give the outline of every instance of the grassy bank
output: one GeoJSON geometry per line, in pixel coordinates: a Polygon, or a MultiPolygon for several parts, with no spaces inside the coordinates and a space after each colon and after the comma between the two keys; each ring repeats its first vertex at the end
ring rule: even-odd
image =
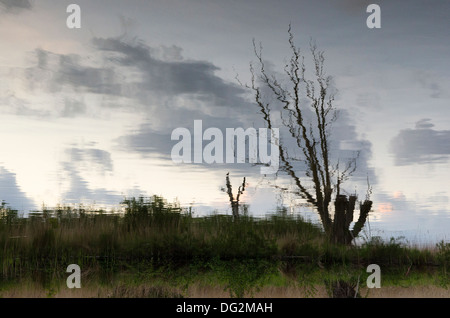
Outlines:
{"type": "Polygon", "coordinates": [[[450,261],[450,245],[442,242],[434,248],[422,249],[402,245],[394,240],[387,242],[374,239],[358,247],[341,246],[329,244],[319,226],[306,222],[300,218],[287,216],[281,213],[263,218],[241,216],[237,220],[225,215],[213,215],[206,217],[197,217],[173,204],[169,204],[159,197],[124,200],[124,212],[109,214],[99,211],[66,208],[44,209],[25,218],[18,217],[16,212],[3,206],[0,221],[0,263],[1,269],[0,296],[6,296],[13,290],[18,296],[22,292],[34,290],[41,295],[56,296],[65,290],[66,268],[69,264],[78,264],[82,270],[83,293],[96,294],[101,297],[125,297],[135,295],[155,297],[190,297],[199,293],[192,290],[220,290],[230,296],[236,297],[253,296],[257,293],[272,288],[303,291],[305,296],[320,296],[332,282],[341,280],[356,282],[363,290],[368,274],[365,267],[370,264],[377,264],[381,267],[383,287],[394,286],[411,288],[421,286],[433,286],[447,291],[449,285],[448,268],[450,261]]]}

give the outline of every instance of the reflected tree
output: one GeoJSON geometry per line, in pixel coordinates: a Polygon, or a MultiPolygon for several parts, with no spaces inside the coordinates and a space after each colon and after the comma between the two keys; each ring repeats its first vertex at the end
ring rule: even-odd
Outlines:
{"type": "Polygon", "coordinates": [[[277,142],[280,156],[280,167],[293,181],[295,185],[295,193],[314,206],[318,213],[325,232],[331,241],[335,243],[349,244],[359,233],[363,227],[372,205],[369,196],[369,191],[364,202],[360,202],[360,209],[359,218],[352,229],[350,229],[357,199],[355,195],[348,197],[340,193],[343,182],[347,180],[355,170],[357,155],[342,166],[337,162],[332,162],[330,151],[330,135],[333,124],[338,117],[338,113],[334,106],[335,94],[331,76],[326,75],[324,68],[324,52],[319,50],[311,40],[309,51],[312,62],[312,72],[306,69],[305,57],[300,49],[295,45],[293,32],[289,24],[288,34],[289,38],[289,45],[292,55],[283,69],[284,79],[280,80],[280,76],[270,72],[269,68],[262,55],[262,44],[257,45],[253,40],[254,53],[256,57],[256,63],[250,63],[251,84],[244,84],[238,81],[253,92],[254,100],[269,130],[279,123],[286,128],[287,136],[293,140],[294,147],[299,150],[300,156],[291,157],[287,143],[281,139],[277,142]],[[304,172],[294,168],[295,162],[304,162],[304,172]],[[332,217],[332,203],[334,199],[334,216],[332,217]]]}
{"type": "Polygon", "coordinates": [[[227,193],[230,201],[230,206],[231,204],[233,218],[236,219],[239,217],[239,208],[240,196],[245,190],[246,183],[246,179],[244,176],[241,186],[239,186],[236,196],[235,198],[232,190],[231,181],[230,183],[229,173],[227,173],[226,176],[226,189],[224,188],[221,190],[227,193]]]}

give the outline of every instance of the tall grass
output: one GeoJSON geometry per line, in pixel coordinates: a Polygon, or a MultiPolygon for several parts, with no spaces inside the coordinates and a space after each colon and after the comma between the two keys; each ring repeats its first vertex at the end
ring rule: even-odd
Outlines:
{"type": "Polygon", "coordinates": [[[113,269],[123,263],[146,261],[154,263],[164,263],[185,264],[195,259],[206,260],[214,258],[226,259],[271,258],[278,254],[280,239],[301,242],[314,239],[322,235],[319,228],[299,219],[273,217],[261,220],[246,216],[241,217],[238,221],[227,215],[214,215],[206,217],[194,217],[178,206],[169,204],[161,198],[156,196],[148,199],[141,198],[124,200],[125,214],[107,214],[100,211],[89,211],[67,208],[45,209],[26,218],[18,217],[14,211],[3,207],[0,222],[0,257],[3,277],[17,276],[27,271],[52,268],[56,269],[71,263],[76,263],[83,266],[101,266],[113,269]]]}
{"type": "Polygon", "coordinates": [[[263,277],[279,270],[286,274],[304,277],[304,273],[315,273],[324,268],[330,270],[338,269],[347,271],[355,269],[360,272],[369,264],[374,263],[402,275],[418,270],[440,269],[441,285],[448,285],[449,244],[441,243],[435,250],[421,250],[405,246],[393,240],[387,242],[372,240],[361,246],[343,246],[330,244],[319,226],[306,222],[301,218],[280,214],[259,218],[244,215],[236,219],[231,216],[216,214],[197,218],[176,204],[169,204],[163,198],[155,196],[150,198],[131,198],[123,201],[124,213],[108,213],[80,208],[58,207],[54,209],[45,208],[24,218],[3,204],[0,208],[0,249],[1,283],[24,277],[35,277],[48,287],[52,280],[66,278],[65,269],[70,264],[79,264],[85,275],[93,275],[107,280],[115,273],[129,271],[154,274],[158,272],[158,268],[187,268],[197,263],[196,271],[207,271],[218,268],[228,282],[227,286],[233,295],[242,296],[245,291],[261,283],[263,277]]]}

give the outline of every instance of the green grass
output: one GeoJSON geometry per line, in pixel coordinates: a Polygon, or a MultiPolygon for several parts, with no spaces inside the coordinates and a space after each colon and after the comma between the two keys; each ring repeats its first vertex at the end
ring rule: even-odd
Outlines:
{"type": "MultiPolygon", "coordinates": [[[[128,199],[123,202],[126,211],[122,214],[66,208],[46,209],[23,219],[3,204],[0,210],[0,291],[10,288],[11,282],[36,281],[52,296],[60,283],[66,279],[66,267],[70,264],[78,264],[83,270],[83,280],[94,281],[98,284],[116,284],[115,295],[130,295],[134,291],[126,288],[144,282],[168,282],[181,291],[194,283],[222,286],[231,296],[240,297],[251,295],[264,285],[281,286],[294,283],[313,296],[316,285],[335,280],[360,281],[364,283],[368,275],[365,271],[368,264],[378,264],[382,270],[383,284],[406,286],[413,284],[432,284],[447,288],[449,284],[448,271],[450,260],[450,244],[442,242],[433,249],[422,249],[406,246],[394,240],[384,242],[378,239],[373,239],[360,246],[342,246],[329,244],[320,226],[309,223],[298,217],[292,217],[281,214],[260,218],[243,215],[238,220],[226,215],[215,215],[198,217],[156,196],[151,198],[128,199]]],[[[142,295],[175,295],[163,289],[138,289],[142,295]]]]}

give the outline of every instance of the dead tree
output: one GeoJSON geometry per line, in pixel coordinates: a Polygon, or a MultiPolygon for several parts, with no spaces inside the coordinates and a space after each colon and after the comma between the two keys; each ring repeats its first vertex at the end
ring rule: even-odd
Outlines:
{"type": "Polygon", "coordinates": [[[229,173],[227,173],[226,176],[226,185],[227,189],[226,191],[229,197],[230,203],[231,205],[233,218],[236,219],[239,217],[239,207],[240,195],[245,191],[246,179],[244,176],[242,184],[243,185],[239,186],[237,194],[235,199],[232,192],[232,188],[229,177],[229,173]]]}
{"type": "Polygon", "coordinates": [[[360,216],[352,231],[348,229],[353,219],[353,214],[356,201],[356,196],[345,197],[339,193],[341,184],[356,170],[356,158],[349,161],[344,169],[340,171],[339,160],[334,166],[331,161],[329,139],[332,123],[337,119],[337,112],[333,104],[334,96],[332,85],[332,77],[325,74],[324,69],[324,53],[318,50],[314,43],[310,42],[310,53],[312,58],[313,70],[310,75],[306,71],[305,58],[300,49],[295,45],[293,33],[289,24],[289,43],[292,54],[290,59],[284,67],[285,82],[280,80],[273,74],[269,74],[262,56],[262,45],[257,46],[253,40],[254,53],[257,59],[257,67],[250,63],[251,85],[244,85],[253,91],[254,99],[269,130],[273,128],[273,114],[279,114],[282,124],[287,130],[301,153],[301,158],[291,158],[287,151],[288,147],[281,139],[278,143],[280,162],[280,167],[293,180],[299,196],[314,206],[318,213],[326,234],[333,242],[345,244],[349,244],[362,228],[372,205],[372,201],[368,198],[360,204],[360,216]],[[302,160],[306,165],[305,176],[301,175],[299,171],[294,168],[294,162],[302,160]],[[329,209],[335,193],[335,212],[333,220],[329,209]],[[272,95],[266,100],[268,94],[272,95]]]}

